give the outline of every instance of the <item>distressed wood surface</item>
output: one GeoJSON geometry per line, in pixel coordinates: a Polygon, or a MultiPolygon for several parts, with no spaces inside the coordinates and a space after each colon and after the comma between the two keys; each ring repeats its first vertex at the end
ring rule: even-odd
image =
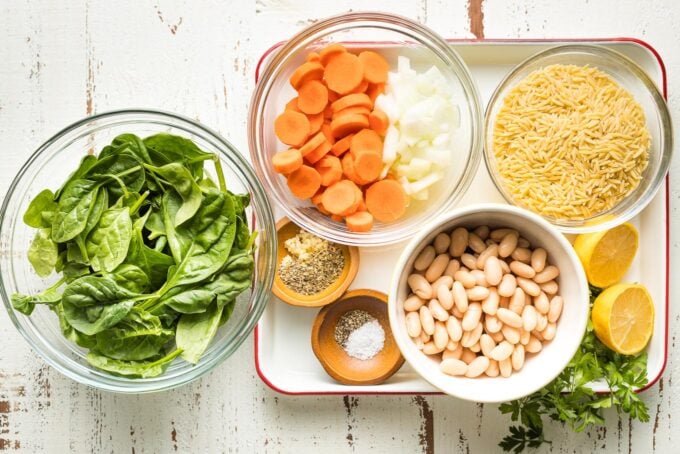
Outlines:
{"type": "MultiPolygon", "coordinates": [[[[262,51],[318,18],[331,14],[367,8],[396,12],[424,22],[446,37],[482,38],[635,36],[650,42],[664,57],[669,76],[670,105],[675,118],[680,118],[680,4],[672,0],[645,2],[634,0],[587,1],[416,0],[361,2],[344,0],[170,1],[63,2],[27,0],[0,3],[0,179],[0,194],[4,194],[12,177],[34,148],[61,127],[88,114],[123,107],[153,107],[182,113],[217,129],[243,150],[246,146],[245,125],[255,65],[262,51]]],[[[156,395],[124,396],[100,392],[72,382],[47,366],[33,353],[11,325],[4,310],[0,313],[0,451],[51,452],[317,452],[321,447],[332,452],[493,452],[509,421],[492,405],[478,405],[444,397],[291,397],[275,394],[259,380],[254,370],[252,342],[247,342],[237,353],[208,376],[180,389],[156,395]]],[[[555,424],[546,429],[554,452],[677,452],[680,435],[671,422],[680,416],[680,354],[675,351],[679,313],[676,305],[671,306],[670,360],[663,378],[643,395],[652,412],[649,424],[634,423],[609,411],[606,426],[577,435],[555,424]]],[[[680,224],[680,171],[677,158],[672,167],[671,212],[675,227],[680,224]]],[[[671,233],[672,263],[677,266],[680,250],[677,233],[671,233]]],[[[680,287],[671,281],[671,302],[678,300],[680,287]]]]}

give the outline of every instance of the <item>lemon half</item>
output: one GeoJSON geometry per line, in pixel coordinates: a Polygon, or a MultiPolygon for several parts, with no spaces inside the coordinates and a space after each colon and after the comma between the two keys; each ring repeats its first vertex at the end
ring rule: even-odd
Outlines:
{"type": "Polygon", "coordinates": [[[614,228],[599,232],[578,235],[574,243],[574,248],[583,266],[589,282],[596,287],[605,288],[617,283],[622,279],[628,270],[635,256],[638,246],[638,232],[632,224],[626,223],[614,228]]]}

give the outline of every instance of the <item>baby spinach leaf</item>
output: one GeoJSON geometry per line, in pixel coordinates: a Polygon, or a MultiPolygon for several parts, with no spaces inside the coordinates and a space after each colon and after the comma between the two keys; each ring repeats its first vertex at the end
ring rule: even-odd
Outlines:
{"type": "Polygon", "coordinates": [[[50,189],[45,189],[38,194],[30,203],[23,217],[24,224],[34,228],[51,228],[51,222],[48,222],[43,215],[43,213],[51,213],[56,212],[57,204],[54,200],[54,194],[50,189]]]}
{"type": "Polygon", "coordinates": [[[174,338],[174,331],[163,328],[159,318],[151,314],[133,309],[128,316],[114,327],[96,334],[96,348],[98,352],[110,358],[121,360],[144,360],[158,355],[164,345],[174,338]]]}
{"type": "Polygon", "coordinates": [[[66,255],[67,261],[71,263],[84,264],[88,264],[88,260],[84,257],[82,253],[83,249],[80,246],[75,240],[71,242],[67,243],[67,251],[66,255]]]}
{"type": "Polygon", "coordinates": [[[88,275],[80,278],[70,283],[65,289],[62,296],[62,300],[65,306],[83,307],[112,304],[118,302],[131,299],[139,295],[128,290],[119,285],[110,276],[100,276],[88,275]]]}
{"type": "Polygon", "coordinates": [[[108,192],[101,189],[96,189],[94,196],[94,202],[90,213],[84,230],[80,235],[85,238],[96,226],[105,210],[108,208],[108,192]]]}
{"type": "Polygon", "coordinates": [[[177,325],[176,338],[177,347],[183,350],[182,357],[185,360],[193,364],[197,363],[216,334],[221,319],[223,308],[214,303],[206,311],[196,314],[182,314],[177,325]]]}
{"type": "Polygon", "coordinates": [[[161,287],[167,278],[169,267],[175,263],[172,257],[148,247],[143,240],[141,226],[144,225],[144,218],[140,218],[139,220],[135,221],[134,232],[131,239],[126,262],[137,265],[148,277],[152,288],[157,289],[161,287]]]}
{"type": "Polygon", "coordinates": [[[178,209],[173,220],[175,226],[179,226],[194,216],[201,205],[202,197],[202,190],[194,180],[190,172],[181,163],[171,163],[160,167],[145,165],[146,169],[158,175],[165,181],[179,194],[182,199],[182,204],[178,209]]]}
{"type": "Polygon", "coordinates": [[[91,180],[85,179],[77,179],[70,182],[64,189],[59,200],[55,214],[52,223],[52,239],[57,242],[65,242],[72,239],[85,229],[94,200],[95,189],[97,188],[97,183],[91,180]]]}
{"type": "MultiPolygon", "coordinates": [[[[123,151],[126,151],[132,154],[140,161],[146,163],[151,163],[150,157],[142,139],[134,134],[125,133],[115,137],[110,144],[114,151],[119,153],[123,151]]],[[[100,157],[103,157],[101,152],[100,157]]]]}
{"type": "Polygon", "coordinates": [[[91,233],[88,237],[86,242],[87,250],[93,270],[98,271],[102,270],[107,271],[112,271],[125,260],[128,250],[132,233],[132,222],[129,213],[129,209],[127,208],[110,208],[103,213],[96,228],[91,233]]]}
{"type": "Polygon", "coordinates": [[[153,164],[159,166],[174,162],[178,162],[188,167],[195,178],[200,179],[203,175],[203,160],[212,159],[213,154],[202,151],[195,143],[188,139],[178,136],[165,133],[160,133],[143,139],[146,146],[153,164]]]}
{"type": "Polygon", "coordinates": [[[62,304],[59,303],[49,307],[58,315],[60,328],[62,333],[65,337],[83,348],[94,348],[96,344],[96,339],[92,336],[86,335],[75,330],[68,322],[65,316],[62,304]]]}
{"type": "Polygon", "coordinates": [[[134,305],[134,301],[124,301],[112,304],[81,307],[69,304],[62,300],[62,303],[66,319],[71,326],[78,331],[87,335],[93,335],[110,328],[114,326],[125,318],[134,305]]]}
{"type": "Polygon", "coordinates": [[[142,361],[127,361],[112,359],[94,351],[90,351],[87,356],[88,362],[95,367],[115,375],[131,377],[132,378],[150,378],[162,375],[173,360],[182,353],[182,349],[177,349],[167,355],[158,359],[142,361]]]}
{"type": "MultiPolygon", "coordinates": [[[[99,162],[88,171],[88,176],[93,179],[104,182],[112,180],[111,175],[117,176],[123,184],[128,192],[139,192],[145,183],[145,174],[137,157],[130,152],[124,151],[113,155],[111,155],[99,160],[99,162]]],[[[108,184],[107,187],[110,194],[115,200],[125,193],[119,182],[118,184],[108,184]]]]}
{"type": "Polygon", "coordinates": [[[29,261],[38,275],[38,276],[43,277],[49,276],[55,267],[59,256],[57,244],[51,239],[51,229],[40,229],[37,232],[28,250],[28,257],[29,261]]]}
{"type": "Polygon", "coordinates": [[[75,180],[84,178],[91,167],[92,167],[98,162],[98,158],[95,155],[88,154],[83,157],[79,166],[69,177],[64,183],[60,189],[56,192],[54,196],[54,200],[57,201],[61,198],[61,195],[66,187],[75,180]]]}
{"type": "Polygon", "coordinates": [[[160,211],[152,211],[148,216],[144,226],[150,233],[148,237],[150,241],[162,236],[166,236],[166,229],[163,220],[162,215],[160,211]]]}
{"type": "Polygon", "coordinates": [[[145,272],[138,266],[131,264],[122,264],[116,268],[110,276],[111,276],[118,285],[134,293],[142,294],[149,290],[150,286],[149,278],[145,272]]]}
{"type": "Polygon", "coordinates": [[[56,288],[51,287],[40,293],[33,295],[24,295],[16,293],[10,296],[11,302],[14,309],[26,315],[31,315],[36,304],[40,304],[53,305],[58,304],[61,300],[61,295],[56,288]]]}
{"type": "Polygon", "coordinates": [[[69,283],[78,278],[82,276],[90,274],[90,270],[89,266],[84,264],[73,262],[69,262],[64,266],[62,271],[67,283],[69,283]]]}

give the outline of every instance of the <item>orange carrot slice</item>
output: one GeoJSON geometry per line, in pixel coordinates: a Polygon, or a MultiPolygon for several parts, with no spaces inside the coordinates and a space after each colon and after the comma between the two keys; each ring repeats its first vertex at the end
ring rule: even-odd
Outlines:
{"type": "Polygon", "coordinates": [[[290,78],[290,84],[297,90],[306,82],[310,80],[320,80],[324,74],[324,67],[318,62],[312,61],[304,63],[294,71],[290,78]]]}
{"type": "Polygon", "coordinates": [[[367,151],[374,153],[380,157],[382,155],[383,143],[378,133],[371,129],[362,129],[352,137],[350,144],[350,151],[356,160],[358,153],[367,151]]]}
{"type": "Polygon", "coordinates": [[[345,47],[341,44],[335,43],[324,48],[319,52],[320,60],[323,65],[327,64],[329,60],[338,55],[347,51],[345,47]]]}
{"type": "Polygon", "coordinates": [[[358,93],[364,93],[367,89],[369,85],[369,83],[365,78],[357,87],[350,92],[355,94],[358,93]]]}
{"type": "Polygon", "coordinates": [[[325,209],[333,214],[345,216],[346,214],[350,214],[355,211],[359,202],[356,196],[355,185],[350,181],[346,180],[342,180],[326,188],[322,197],[322,203],[325,209]]]}
{"type": "Polygon", "coordinates": [[[380,154],[368,150],[357,152],[354,156],[354,170],[361,184],[366,184],[375,181],[379,176],[382,170],[383,163],[380,154]]]}
{"type": "Polygon", "coordinates": [[[385,59],[378,53],[371,51],[365,51],[360,53],[358,57],[363,65],[365,78],[368,82],[376,84],[381,83],[386,83],[389,69],[389,65],[385,59]]]}
{"type": "Polygon", "coordinates": [[[366,107],[360,106],[352,106],[334,113],[332,118],[336,118],[343,115],[350,114],[356,114],[368,116],[370,114],[370,110],[366,107]]]}
{"type": "Polygon", "coordinates": [[[389,120],[385,112],[379,109],[374,109],[369,115],[368,119],[369,121],[370,128],[377,132],[379,135],[384,136],[389,126],[389,120]]]}
{"type": "Polygon", "coordinates": [[[350,134],[335,142],[331,150],[331,153],[336,156],[340,156],[350,148],[351,140],[354,134],[350,134]]]}
{"type": "Polygon", "coordinates": [[[296,170],[303,165],[302,157],[298,149],[290,149],[289,150],[276,153],[272,158],[272,164],[275,171],[282,174],[289,174],[296,170]]]}
{"type": "Polygon", "coordinates": [[[314,134],[321,130],[321,128],[324,122],[324,118],[323,113],[317,113],[319,114],[307,115],[307,117],[310,123],[310,134],[314,134]]]}
{"type": "Polygon", "coordinates": [[[322,132],[318,132],[313,136],[300,148],[300,152],[303,157],[305,157],[316,148],[324,142],[325,138],[324,134],[322,132]]]}
{"type": "Polygon", "coordinates": [[[328,141],[324,140],[322,143],[313,150],[307,154],[304,158],[308,163],[313,164],[317,163],[321,159],[329,152],[332,146],[328,141]]]}
{"type": "Polygon", "coordinates": [[[298,97],[293,97],[285,106],[285,110],[291,110],[297,112],[301,112],[297,104],[298,100],[298,97]]]}
{"type": "Polygon", "coordinates": [[[315,168],[321,176],[321,186],[329,186],[341,180],[343,175],[340,159],[331,155],[326,155],[316,163],[315,168]]]}
{"type": "Polygon", "coordinates": [[[366,92],[367,96],[368,95],[372,102],[375,102],[376,98],[381,94],[384,93],[385,88],[385,84],[383,83],[381,84],[369,84],[369,86],[366,92]]]}
{"type": "Polygon", "coordinates": [[[333,145],[336,143],[335,138],[333,137],[330,125],[330,122],[324,122],[320,128],[322,132],[323,132],[325,136],[327,141],[333,145]]]}
{"type": "Polygon", "coordinates": [[[350,231],[357,232],[367,232],[371,230],[373,226],[373,216],[367,211],[358,211],[346,217],[345,220],[347,227],[350,231]]]}
{"type": "Polygon", "coordinates": [[[303,112],[307,114],[315,114],[322,113],[328,102],[328,90],[324,84],[317,80],[310,80],[299,86],[297,106],[303,112]]]}
{"type": "Polygon", "coordinates": [[[370,109],[374,106],[368,95],[364,93],[356,93],[344,96],[335,101],[331,103],[331,107],[334,113],[350,107],[359,106],[364,107],[370,109]]]}
{"type": "Polygon", "coordinates": [[[319,62],[320,60],[320,56],[318,53],[314,52],[310,52],[305,58],[306,62],[319,62]]]}
{"type": "Polygon", "coordinates": [[[403,216],[406,210],[407,196],[401,184],[396,181],[386,179],[374,183],[366,190],[365,201],[368,211],[373,215],[375,219],[381,222],[392,222],[403,216]]]}
{"type": "Polygon", "coordinates": [[[335,138],[342,137],[346,135],[368,127],[368,120],[366,115],[349,114],[351,115],[344,115],[332,120],[331,125],[331,130],[335,138]]]}
{"type": "MultiPolygon", "coordinates": [[[[290,110],[285,110],[282,114],[277,117],[274,124],[275,135],[284,143],[293,147],[299,147],[305,142],[310,132],[310,122],[304,114],[290,110]]],[[[346,128],[349,126],[343,126],[346,128]]]]}
{"type": "Polygon", "coordinates": [[[292,193],[297,197],[303,199],[311,198],[316,193],[320,187],[321,177],[317,171],[313,168],[305,165],[304,164],[288,176],[287,184],[292,193]]]}
{"type": "Polygon", "coordinates": [[[347,52],[338,54],[328,61],[325,67],[323,77],[329,89],[334,91],[341,95],[349,93],[360,85],[363,80],[363,65],[357,56],[347,52]]]}
{"type": "Polygon", "coordinates": [[[342,157],[341,162],[343,173],[347,179],[359,185],[365,184],[358,175],[357,176],[354,160],[350,153],[347,153],[342,157]]]}

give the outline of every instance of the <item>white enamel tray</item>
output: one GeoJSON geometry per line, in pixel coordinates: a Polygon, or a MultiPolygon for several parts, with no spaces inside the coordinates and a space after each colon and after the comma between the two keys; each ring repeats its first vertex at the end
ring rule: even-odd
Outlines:
{"type": "MultiPolygon", "coordinates": [[[[293,307],[273,297],[255,330],[255,363],[259,376],[271,388],[284,394],[438,394],[437,390],[419,376],[406,364],[384,384],[370,386],[348,386],[337,383],[327,375],[312,352],[310,340],[312,322],[319,309],[293,307]]],[[[451,45],[468,65],[480,91],[484,107],[498,83],[516,65],[531,55],[553,46],[570,43],[596,43],[616,50],[630,57],[646,70],[665,96],[666,92],[666,75],[662,59],[652,47],[640,40],[628,38],[615,38],[602,40],[452,41],[451,45]]],[[[668,245],[669,241],[668,184],[664,186],[646,209],[632,221],[640,233],[640,247],[636,258],[625,280],[631,282],[641,282],[647,286],[656,305],[654,334],[648,348],[648,367],[649,387],[659,379],[666,365],[668,324],[668,245]]],[[[386,247],[361,250],[359,272],[350,289],[369,288],[387,293],[392,268],[402,248],[402,243],[386,247]]],[[[482,161],[474,181],[458,206],[481,202],[504,202],[501,196],[495,188],[482,161]]],[[[264,54],[258,65],[258,70],[268,62],[268,57],[278,44],[264,54]]],[[[606,384],[594,384],[595,391],[608,392],[606,384]]],[[[281,209],[275,208],[277,219],[283,216],[281,209]]]]}

